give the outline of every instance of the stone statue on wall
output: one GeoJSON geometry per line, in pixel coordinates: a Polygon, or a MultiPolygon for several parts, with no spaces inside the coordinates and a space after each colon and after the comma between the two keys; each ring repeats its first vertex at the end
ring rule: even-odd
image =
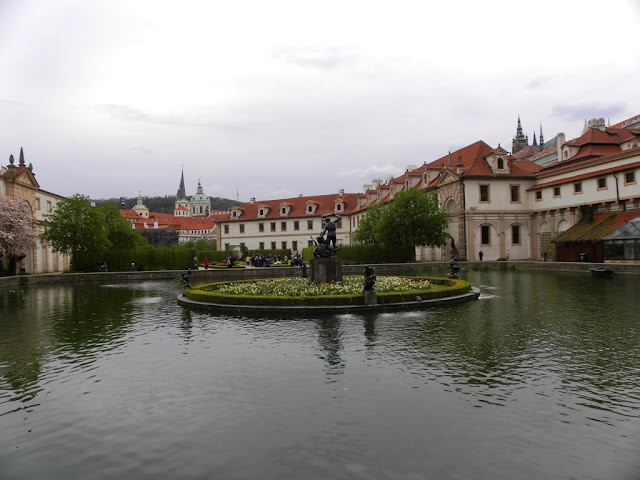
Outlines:
{"type": "Polygon", "coordinates": [[[336,233],[337,223],[341,217],[334,213],[321,215],[324,221],[324,228],[318,237],[313,241],[316,245],[313,253],[315,257],[328,257],[335,256],[336,252],[339,248],[336,244],[337,242],[336,233]],[[334,222],[331,217],[336,217],[334,222]]]}
{"type": "Polygon", "coordinates": [[[376,278],[373,267],[367,266],[366,266],[364,270],[364,291],[373,291],[375,286],[376,278]]]}

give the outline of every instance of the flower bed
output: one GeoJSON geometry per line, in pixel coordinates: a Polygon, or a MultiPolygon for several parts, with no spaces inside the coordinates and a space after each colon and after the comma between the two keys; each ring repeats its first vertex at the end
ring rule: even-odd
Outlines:
{"type": "MultiPolygon", "coordinates": [[[[301,278],[278,278],[229,282],[229,281],[200,285],[186,291],[185,296],[191,300],[209,303],[228,305],[302,306],[333,305],[363,305],[363,278],[346,276],[343,283],[314,285],[301,278]]],[[[469,292],[472,288],[468,282],[456,279],[417,277],[377,276],[375,288],[379,304],[413,301],[418,297],[423,300],[427,300],[459,295],[469,292]]]]}

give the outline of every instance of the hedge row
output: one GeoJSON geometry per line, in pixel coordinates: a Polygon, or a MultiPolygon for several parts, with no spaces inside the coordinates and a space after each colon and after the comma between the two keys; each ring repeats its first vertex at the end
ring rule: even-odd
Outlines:
{"type": "MultiPolygon", "coordinates": [[[[387,247],[379,245],[353,245],[349,246],[343,246],[338,250],[337,255],[342,260],[344,264],[370,264],[393,263],[404,263],[412,261],[414,256],[414,247],[387,247]]],[[[303,258],[306,262],[310,262],[313,257],[314,246],[303,248],[303,258]]]]}
{"type": "MultiPolygon", "coordinates": [[[[234,295],[224,294],[216,290],[219,286],[231,282],[218,282],[216,283],[200,285],[186,291],[186,297],[194,301],[227,305],[294,306],[350,305],[364,305],[363,295],[330,295],[307,297],[302,297],[234,295]]],[[[464,280],[454,279],[423,277],[409,277],[418,280],[426,279],[435,284],[448,286],[444,288],[435,290],[413,290],[400,293],[396,292],[378,293],[378,303],[398,303],[408,301],[414,301],[416,296],[420,296],[423,300],[428,300],[459,295],[469,292],[471,288],[470,284],[464,280]]],[[[240,282],[252,282],[255,280],[246,280],[240,282]]]]}

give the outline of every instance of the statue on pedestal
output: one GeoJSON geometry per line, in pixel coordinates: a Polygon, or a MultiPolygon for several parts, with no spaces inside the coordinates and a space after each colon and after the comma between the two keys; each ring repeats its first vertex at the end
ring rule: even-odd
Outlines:
{"type": "Polygon", "coordinates": [[[369,266],[366,266],[364,270],[364,291],[373,291],[375,286],[376,278],[373,268],[369,266]]]}
{"type": "Polygon", "coordinates": [[[313,253],[315,257],[330,257],[335,256],[336,252],[339,248],[336,245],[337,240],[336,235],[337,221],[339,221],[341,217],[334,213],[321,215],[325,222],[324,227],[320,235],[314,241],[316,247],[313,253]],[[332,221],[332,217],[336,217],[336,221],[332,221]]]}

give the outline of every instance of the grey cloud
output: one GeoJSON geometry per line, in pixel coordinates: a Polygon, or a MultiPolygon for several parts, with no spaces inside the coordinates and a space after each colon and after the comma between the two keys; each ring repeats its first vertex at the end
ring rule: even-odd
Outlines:
{"type": "Polygon", "coordinates": [[[566,119],[572,121],[576,121],[599,117],[616,117],[622,115],[626,110],[627,102],[616,100],[596,99],[594,100],[587,100],[573,104],[555,104],[552,108],[552,114],[566,119]]]}
{"type": "Polygon", "coordinates": [[[256,122],[218,122],[201,115],[159,114],[154,114],[131,107],[127,105],[111,104],[103,104],[92,107],[97,111],[108,114],[111,118],[123,121],[162,125],[188,127],[197,127],[210,128],[222,130],[233,130],[246,131],[256,128],[259,124],[256,122]]]}
{"type": "Polygon", "coordinates": [[[540,76],[533,76],[525,85],[525,89],[530,90],[536,90],[544,87],[552,81],[553,81],[555,77],[551,76],[538,75],[540,76]]]}
{"type": "Polygon", "coordinates": [[[154,153],[154,149],[148,148],[149,147],[137,146],[133,146],[128,149],[133,152],[149,155],[148,154],[154,153]]]}
{"type": "Polygon", "coordinates": [[[0,103],[1,105],[18,106],[23,106],[25,105],[21,102],[7,99],[0,99],[0,103]]]}
{"type": "Polygon", "coordinates": [[[305,68],[328,69],[335,69],[355,65],[357,62],[357,56],[346,49],[342,47],[321,47],[317,48],[307,47],[280,49],[274,52],[273,56],[281,60],[286,63],[293,64],[305,68]]]}

